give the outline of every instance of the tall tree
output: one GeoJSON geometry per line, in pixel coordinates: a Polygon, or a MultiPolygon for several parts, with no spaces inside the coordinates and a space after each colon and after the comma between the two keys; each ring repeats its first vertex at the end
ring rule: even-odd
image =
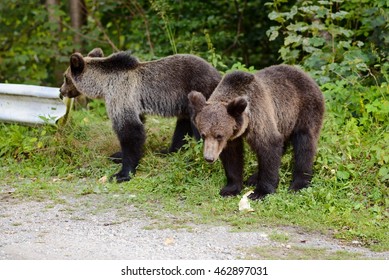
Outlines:
{"type": "MultiPolygon", "coordinates": [[[[87,12],[86,5],[84,0],[70,0],[69,2],[70,8],[69,6],[70,11],[71,25],[75,32],[74,39],[74,43],[77,47],[79,52],[83,50],[83,43],[81,30],[82,28],[86,23],[87,16],[87,12]]],[[[49,0],[52,1],[57,1],[55,0],[49,0]]]]}
{"type": "Polygon", "coordinates": [[[46,6],[48,13],[49,22],[56,27],[52,29],[56,32],[61,32],[62,28],[61,24],[61,20],[57,12],[56,11],[59,7],[59,0],[46,0],[46,6]]]}
{"type": "MultiPolygon", "coordinates": [[[[60,5],[59,0],[46,0],[46,6],[48,19],[50,24],[52,28],[50,30],[51,36],[54,38],[59,38],[62,31],[62,23],[60,15],[58,12],[60,8],[60,5]]],[[[62,68],[60,64],[57,60],[53,59],[52,66],[54,70],[54,81],[58,81],[57,83],[62,80],[63,69],[62,68]]]]}

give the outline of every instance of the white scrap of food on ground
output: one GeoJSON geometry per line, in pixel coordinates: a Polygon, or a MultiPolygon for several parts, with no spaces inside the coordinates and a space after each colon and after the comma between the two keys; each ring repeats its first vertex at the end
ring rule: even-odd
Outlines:
{"type": "Polygon", "coordinates": [[[250,191],[246,193],[245,193],[239,202],[239,211],[243,211],[252,212],[255,210],[251,208],[251,206],[248,197],[254,191],[250,191]]]}

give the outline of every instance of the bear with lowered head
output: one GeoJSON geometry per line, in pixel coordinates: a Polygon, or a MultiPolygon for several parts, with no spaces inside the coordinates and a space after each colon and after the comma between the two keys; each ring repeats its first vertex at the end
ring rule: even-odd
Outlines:
{"type": "Polygon", "coordinates": [[[284,65],[278,65],[266,68],[254,74],[247,73],[242,71],[236,71],[225,75],[207,101],[199,91],[194,91],[189,94],[192,118],[203,140],[203,154],[206,161],[213,163],[220,157],[227,177],[227,185],[219,192],[223,196],[238,195],[243,187],[243,171],[244,159],[243,136],[257,157],[259,170],[249,177],[247,184],[255,186],[254,192],[248,197],[255,200],[275,192],[279,181],[279,171],[282,155],[289,143],[293,146],[294,160],[293,181],[288,189],[296,191],[309,186],[312,175],[312,168],[325,108],[323,95],[315,81],[302,71],[292,66],[284,65]]]}
{"type": "Polygon", "coordinates": [[[198,137],[198,132],[192,124],[189,115],[188,94],[193,90],[202,92],[204,98],[208,98],[221,79],[220,73],[206,61],[199,57],[187,54],[172,55],[158,60],[142,62],[128,52],[117,52],[105,58],[101,50],[97,48],[90,52],[88,56],[84,57],[79,53],[72,54],[70,58],[70,67],[64,72],[64,82],[60,89],[61,95],[69,98],[82,94],[90,98],[104,98],[108,115],[112,122],[113,128],[119,140],[122,154],[122,168],[115,176],[117,182],[130,181],[130,173],[134,174],[142,155],[143,145],[146,138],[143,121],[144,114],[154,114],[167,117],[178,117],[171,147],[168,151],[177,151],[184,143],[184,136],[188,134],[198,137]]]}

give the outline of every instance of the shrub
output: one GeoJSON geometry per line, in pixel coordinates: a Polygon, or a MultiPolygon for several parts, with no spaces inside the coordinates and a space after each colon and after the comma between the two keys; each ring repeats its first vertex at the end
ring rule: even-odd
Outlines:
{"type": "Polygon", "coordinates": [[[388,52],[389,46],[389,32],[387,25],[389,18],[387,1],[383,0],[373,1],[347,1],[339,0],[317,1],[303,1],[299,0],[291,7],[283,5],[284,0],[275,0],[266,4],[271,7],[272,11],[268,17],[278,23],[267,31],[270,41],[279,37],[283,38],[283,45],[279,51],[281,57],[284,62],[292,64],[302,64],[306,70],[310,71],[321,84],[340,78],[354,82],[358,80],[366,80],[366,84],[378,84],[387,79],[387,72],[389,68],[388,52]]]}

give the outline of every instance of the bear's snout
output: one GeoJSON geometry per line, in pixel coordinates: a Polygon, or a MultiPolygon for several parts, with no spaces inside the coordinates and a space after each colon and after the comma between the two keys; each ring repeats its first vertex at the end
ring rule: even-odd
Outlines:
{"type": "Polygon", "coordinates": [[[217,140],[205,140],[204,142],[204,146],[203,155],[205,160],[209,163],[214,163],[218,158],[221,151],[221,148],[217,140]]]}
{"type": "Polygon", "coordinates": [[[59,98],[62,100],[65,96],[63,94],[61,90],[59,90],[59,98]]]}
{"type": "Polygon", "coordinates": [[[63,99],[65,97],[67,97],[67,93],[64,89],[64,88],[63,84],[60,88],[59,93],[60,91],[60,98],[63,99]]]}
{"type": "Polygon", "coordinates": [[[209,155],[204,155],[204,159],[209,163],[213,163],[217,160],[215,158],[209,155]]]}

